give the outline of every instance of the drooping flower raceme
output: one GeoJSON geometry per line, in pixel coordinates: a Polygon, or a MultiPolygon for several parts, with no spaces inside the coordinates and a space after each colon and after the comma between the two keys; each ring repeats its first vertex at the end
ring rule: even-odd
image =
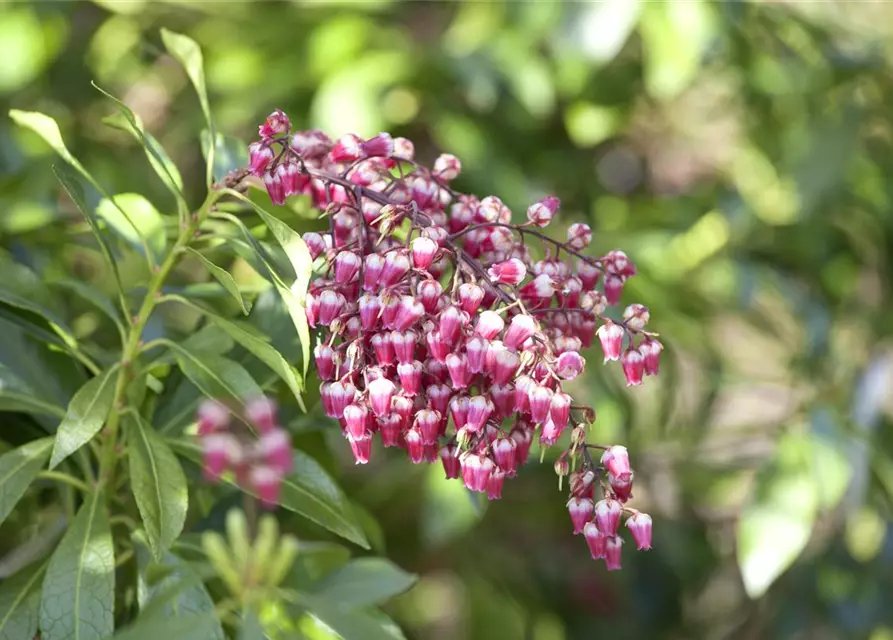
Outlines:
{"type": "Polygon", "coordinates": [[[259,129],[259,139],[250,145],[250,172],[262,181],[275,204],[294,194],[305,194],[328,221],[327,232],[304,234],[318,273],[307,294],[306,310],[310,324],[320,332],[314,352],[325,413],[339,422],[358,465],[370,461],[373,439],[405,451],[414,464],[440,461],[448,478],[460,478],[467,488],[498,500],[505,484],[526,461],[535,437],[543,447],[558,446],[566,432],[573,432],[569,449],[560,455],[555,471],[570,478],[569,512],[574,533],[583,533],[593,557],[604,559],[609,569],[619,569],[622,544],[618,529],[624,513],[638,549],[650,548],[651,518],[627,506],[634,479],[625,447],[586,444],[585,425],[596,417],[593,410],[575,403],[562,387],[582,372],[586,363],[580,352],[598,336],[606,361],[620,360],[628,385],[635,386],[657,372],[662,345],[647,329],[649,309],[634,303],[612,320],[604,312],[621,300],[624,284],[637,270],[619,249],[596,258],[585,254],[593,235],[587,224],[573,223],[562,240],[543,233],[560,209],[559,199],[551,195],[531,205],[518,224],[511,210],[497,196],[478,197],[457,192],[449,184],[461,174],[461,161],[452,155],[440,155],[430,169],[415,161],[412,142],[383,133],[367,140],[352,134],[333,141],[320,131],[292,131],[286,114],[276,110],[259,129]],[[530,244],[542,247],[542,257],[534,258],[530,244]]]}

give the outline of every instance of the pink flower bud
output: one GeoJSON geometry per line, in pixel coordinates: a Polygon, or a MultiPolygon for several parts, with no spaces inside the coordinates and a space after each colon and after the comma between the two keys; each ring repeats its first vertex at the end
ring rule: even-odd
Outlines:
{"type": "Polygon", "coordinates": [[[319,296],[319,322],[325,326],[329,326],[340,314],[346,303],[346,299],[343,295],[329,289],[322,292],[319,296]]]}
{"type": "Polygon", "coordinates": [[[526,268],[522,261],[516,258],[513,258],[506,261],[496,264],[488,269],[488,273],[491,282],[515,285],[519,284],[526,277],[526,268]]]}
{"type": "Polygon", "coordinates": [[[646,514],[637,512],[627,519],[626,523],[637,546],[637,550],[647,550],[651,549],[652,535],[652,518],[646,514]]]}
{"type": "Polygon", "coordinates": [[[334,380],[336,367],[334,350],[329,345],[321,344],[314,348],[314,356],[318,374],[321,380],[329,381],[334,380]]]}
{"type": "Polygon", "coordinates": [[[202,448],[203,464],[203,471],[206,479],[215,483],[227,469],[241,461],[244,455],[239,441],[231,433],[210,433],[201,438],[200,443],[202,448]]]}
{"type": "Polygon", "coordinates": [[[521,413],[530,413],[529,393],[535,383],[529,376],[523,375],[516,378],[514,382],[515,388],[515,411],[521,413]]]}
{"type": "Polygon", "coordinates": [[[439,449],[438,454],[441,460],[446,475],[446,479],[454,479],[459,478],[461,471],[459,460],[459,450],[454,444],[448,444],[439,449]]]}
{"type": "Polygon", "coordinates": [[[303,234],[302,238],[314,260],[326,251],[327,247],[325,239],[321,234],[314,232],[308,232],[303,234]]]}
{"type": "Polygon", "coordinates": [[[577,268],[577,275],[580,279],[583,287],[586,290],[590,290],[594,289],[599,279],[601,272],[597,266],[588,262],[580,261],[577,268]]]}
{"type": "Polygon", "coordinates": [[[397,371],[404,393],[408,395],[418,394],[421,382],[422,368],[422,363],[416,360],[410,363],[400,363],[397,368],[397,371]]]}
{"type": "Polygon", "coordinates": [[[381,333],[373,335],[370,341],[376,356],[378,364],[382,366],[387,366],[393,363],[395,355],[394,349],[391,340],[391,333],[381,333]]]}
{"type": "Polygon", "coordinates": [[[450,352],[450,344],[442,339],[440,331],[434,331],[426,334],[426,343],[430,354],[436,361],[445,363],[445,359],[450,352]]]}
{"type": "Polygon", "coordinates": [[[354,134],[346,134],[337,140],[328,155],[335,164],[348,164],[354,162],[363,156],[363,151],[361,147],[362,140],[354,134]]]}
{"type": "Polygon", "coordinates": [[[604,355],[604,362],[619,360],[621,353],[624,334],[624,329],[610,320],[606,320],[605,324],[600,327],[596,332],[601,344],[604,355]]]}
{"type": "Polygon", "coordinates": [[[390,335],[392,346],[398,362],[403,363],[413,362],[416,348],[416,343],[418,339],[417,334],[411,331],[402,332],[398,331],[394,331],[390,335]]]}
{"type": "Polygon", "coordinates": [[[495,409],[495,417],[502,419],[509,416],[514,412],[515,400],[515,387],[511,384],[494,384],[490,389],[490,393],[495,409]]]}
{"type": "Polygon", "coordinates": [[[249,166],[251,174],[258,177],[263,176],[270,162],[273,160],[274,154],[270,147],[260,142],[254,142],[249,145],[249,166]]]}
{"type": "Polygon", "coordinates": [[[608,305],[613,305],[619,303],[623,288],[623,281],[620,277],[613,275],[609,275],[605,278],[604,291],[606,300],[608,305]]]}
{"type": "Polygon", "coordinates": [[[489,344],[487,340],[479,336],[473,336],[466,344],[466,352],[469,370],[473,374],[480,373],[483,369],[485,365],[486,354],[489,348],[489,344]]]}
{"type": "Polygon", "coordinates": [[[356,438],[353,434],[348,434],[348,440],[350,444],[352,452],[354,456],[356,465],[367,464],[371,457],[372,435],[369,433],[365,433],[356,438]]]}
{"type": "Polygon", "coordinates": [[[200,404],[197,412],[198,424],[198,435],[202,436],[223,430],[228,426],[230,419],[230,413],[228,409],[216,401],[207,399],[200,404]]]}
{"type": "Polygon", "coordinates": [[[462,310],[472,316],[479,308],[484,297],[484,290],[478,285],[471,283],[463,283],[458,288],[458,299],[462,310]]]}
{"type": "Polygon", "coordinates": [[[596,477],[595,471],[588,469],[581,469],[570,475],[570,491],[572,495],[579,497],[587,497],[591,499],[594,497],[594,484],[596,477]]]}
{"type": "Polygon", "coordinates": [[[574,536],[583,532],[586,525],[591,520],[594,513],[594,505],[592,500],[585,498],[571,497],[567,504],[568,509],[572,522],[574,536]]]}
{"type": "Polygon", "coordinates": [[[595,523],[591,521],[584,524],[583,533],[593,559],[602,559],[606,558],[606,553],[607,537],[599,531],[595,523]]]}
{"type": "Polygon", "coordinates": [[[551,400],[550,415],[551,419],[559,429],[563,429],[567,426],[570,414],[571,398],[568,394],[560,391],[554,393],[551,400]]]}
{"type": "Polygon", "coordinates": [[[449,411],[453,419],[454,425],[457,431],[465,427],[468,421],[469,403],[468,397],[464,396],[454,396],[449,403],[449,411]]]}
{"type": "Polygon", "coordinates": [[[419,432],[422,444],[432,444],[436,443],[440,435],[441,414],[435,410],[424,409],[416,413],[413,428],[419,432]]]}
{"type": "Polygon", "coordinates": [[[577,250],[581,250],[587,247],[590,243],[592,239],[592,232],[588,225],[581,223],[574,223],[568,228],[567,235],[567,243],[570,248],[577,250]]]}
{"type": "Polygon", "coordinates": [[[530,388],[528,392],[528,396],[531,418],[534,423],[544,423],[549,416],[551,407],[553,393],[551,389],[543,386],[534,384],[530,388]]]}
{"type": "Polygon", "coordinates": [[[648,308],[640,304],[631,304],[625,308],[623,315],[623,319],[629,329],[633,331],[643,331],[650,318],[650,313],[648,308]]]}
{"type": "Polygon", "coordinates": [[[395,392],[395,384],[389,379],[383,377],[372,381],[367,386],[371,406],[375,416],[381,417],[387,414],[391,411],[391,401],[395,392]]]}
{"type": "Polygon", "coordinates": [[[450,305],[441,312],[439,320],[439,332],[442,339],[449,345],[454,344],[462,328],[468,323],[468,316],[456,306],[450,305]]]}
{"type": "Polygon", "coordinates": [[[528,220],[532,223],[541,228],[548,226],[557,210],[559,206],[560,202],[555,196],[548,196],[539,202],[535,203],[528,208],[527,213],[528,220]]]}
{"type": "Polygon", "coordinates": [[[505,346],[511,349],[517,349],[529,338],[533,335],[536,329],[536,322],[530,315],[521,314],[513,317],[505,334],[504,341],[505,346]]]}
{"type": "Polygon", "coordinates": [[[384,265],[385,260],[380,254],[368,254],[364,260],[363,285],[363,289],[367,291],[377,291],[379,287],[379,282],[384,265]]]}
{"type": "Polygon", "coordinates": [[[285,201],[285,192],[281,177],[277,167],[277,169],[266,173],[264,176],[264,183],[271,201],[276,205],[282,205],[285,201]]]}
{"type": "Polygon", "coordinates": [[[555,445],[566,428],[554,422],[550,415],[542,424],[542,427],[540,435],[540,444],[546,447],[555,445]]]}
{"type": "Polygon", "coordinates": [[[406,331],[422,318],[425,312],[422,303],[410,296],[402,296],[394,322],[395,329],[399,331],[406,331]]]}
{"type": "Polygon", "coordinates": [[[390,134],[383,132],[372,138],[360,143],[360,147],[363,157],[389,157],[393,155],[395,146],[393,138],[390,134]]]}
{"type": "Polygon", "coordinates": [[[615,536],[618,530],[622,513],[622,507],[620,502],[610,499],[604,499],[595,504],[595,517],[597,526],[602,533],[607,536],[615,536]]]}
{"type": "Polygon", "coordinates": [[[275,427],[277,418],[276,406],[273,401],[262,396],[248,400],[245,409],[247,419],[256,427],[259,432],[265,433],[271,430],[275,427]]]}
{"type": "Polygon", "coordinates": [[[413,413],[413,401],[411,398],[404,396],[395,396],[392,400],[392,408],[395,414],[398,415],[401,420],[402,428],[408,428],[410,425],[410,419],[413,413]]]}
{"type": "Polygon", "coordinates": [[[486,491],[489,478],[495,466],[492,460],[485,456],[480,455],[476,453],[467,452],[460,456],[460,462],[463,481],[466,487],[471,491],[482,492],[486,491]]]}
{"type": "Polygon", "coordinates": [[[605,547],[605,563],[608,571],[612,571],[621,570],[621,555],[623,540],[618,536],[614,536],[606,538],[605,547]]]}
{"type": "Polygon", "coordinates": [[[385,447],[395,447],[400,446],[400,437],[403,425],[401,417],[395,413],[391,413],[378,419],[378,423],[382,441],[385,447]]]}
{"type": "Polygon", "coordinates": [[[330,394],[332,413],[331,417],[339,419],[342,418],[346,407],[353,402],[356,395],[356,388],[350,383],[343,383],[339,381],[331,384],[328,388],[330,394]]]}
{"type": "Polygon", "coordinates": [[[426,394],[430,406],[442,416],[446,415],[448,405],[452,395],[451,389],[444,384],[433,384],[427,387],[426,394]]]}
{"type": "Polygon", "coordinates": [[[486,310],[479,315],[474,329],[477,334],[488,340],[492,339],[502,331],[505,325],[504,321],[500,315],[494,311],[486,310]]]}
{"type": "Polygon", "coordinates": [[[632,496],[633,475],[631,472],[624,477],[622,476],[618,477],[609,472],[608,476],[608,480],[615,498],[622,503],[626,503],[632,496]]]}
{"type": "Polygon", "coordinates": [[[470,377],[467,358],[464,354],[458,353],[452,353],[447,355],[445,361],[453,387],[460,389],[464,389],[468,384],[470,377]]]}
{"type": "Polygon", "coordinates": [[[380,276],[380,282],[382,287],[389,287],[394,285],[401,280],[406,275],[410,268],[410,260],[402,251],[398,250],[389,252],[385,257],[380,276]]]}
{"type": "Polygon", "coordinates": [[[353,281],[356,277],[360,267],[361,259],[357,254],[350,251],[342,251],[337,254],[335,261],[335,279],[338,284],[347,284],[353,281]]]}
{"type": "Polygon", "coordinates": [[[263,124],[259,126],[258,132],[261,137],[267,139],[279,134],[285,133],[290,129],[291,125],[289,118],[285,113],[278,109],[268,116],[263,124]]]}
{"type": "Polygon", "coordinates": [[[500,385],[507,383],[513,377],[520,367],[520,357],[516,352],[509,349],[503,349],[496,354],[492,377],[495,384],[500,385]]]}
{"type": "Polygon", "coordinates": [[[433,175],[438,179],[444,182],[450,182],[458,177],[461,171],[461,164],[458,158],[450,154],[441,154],[435,161],[433,168],[433,175]]]}
{"type": "Polygon", "coordinates": [[[556,368],[556,374],[564,380],[572,380],[578,376],[583,371],[585,364],[584,358],[576,351],[566,351],[558,357],[556,368]]]}
{"type": "Polygon", "coordinates": [[[353,403],[344,408],[343,415],[348,434],[357,438],[361,437],[365,434],[368,411],[365,405],[353,403]]]}
{"type": "Polygon", "coordinates": [[[384,291],[379,294],[379,298],[381,305],[380,319],[383,326],[390,329],[395,328],[396,318],[400,308],[402,297],[394,295],[387,291],[384,291]]]}
{"type": "Polygon", "coordinates": [[[517,467],[517,460],[516,455],[517,443],[510,437],[501,436],[496,439],[492,446],[493,457],[497,466],[509,476],[514,475],[517,467]]]}
{"type": "Polygon", "coordinates": [[[437,243],[430,238],[423,236],[414,239],[411,244],[411,253],[413,265],[416,269],[425,270],[431,265],[438,247],[437,243]]]}
{"type": "Polygon", "coordinates": [[[496,222],[505,224],[511,221],[511,212],[499,198],[491,195],[482,199],[475,212],[475,219],[480,222],[496,222]]]}
{"type": "Polygon", "coordinates": [[[532,429],[528,427],[522,422],[518,422],[511,431],[510,436],[516,443],[516,454],[517,466],[519,467],[526,463],[528,458],[533,435],[532,434],[532,429]]]}
{"type": "Polygon", "coordinates": [[[276,469],[263,465],[251,467],[249,481],[262,505],[266,508],[271,509],[276,507],[279,501],[279,497],[282,480],[282,476],[276,469]]]}
{"type": "Polygon", "coordinates": [[[639,345],[638,350],[642,355],[644,359],[644,369],[646,375],[658,375],[659,371],[659,365],[660,355],[663,349],[663,345],[657,340],[651,338],[647,338],[639,345]]]}
{"type": "Polygon", "coordinates": [[[439,299],[443,292],[442,286],[437,280],[429,279],[419,283],[417,290],[418,297],[427,313],[431,313],[436,310],[439,299]]]}
{"type": "Polygon", "coordinates": [[[307,180],[307,176],[300,173],[298,166],[292,163],[284,165],[280,165],[279,169],[283,187],[284,195],[287,197],[302,192],[307,180]]]}
{"type": "Polygon", "coordinates": [[[395,158],[408,161],[412,161],[414,158],[414,144],[409,140],[403,137],[398,137],[393,139],[394,145],[394,150],[391,155],[395,158]]]}
{"type": "Polygon", "coordinates": [[[379,297],[369,293],[367,293],[359,298],[358,303],[361,325],[364,331],[370,332],[377,327],[381,311],[381,305],[379,297]]]}
{"type": "Polygon", "coordinates": [[[645,358],[637,349],[631,347],[622,354],[621,361],[623,371],[627,381],[627,386],[637,386],[642,384],[642,378],[644,374],[645,358]]]}
{"type": "Polygon", "coordinates": [[[258,443],[258,447],[261,455],[266,465],[278,470],[282,475],[286,475],[292,471],[293,462],[291,440],[288,432],[280,428],[276,428],[260,436],[258,443]]]}
{"type": "Polygon", "coordinates": [[[624,479],[628,479],[631,474],[631,470],[628,451],[626,447],[621,445],[614,445],[603,452],[600,461],[607,471],[617,478],[624,479]]]}
{"type": "Polygon", "coordinates": [[[504,471],[497,467],[492,469],[487,480],[486,490],[488,495],[488,500],[496,500],[501,499],[505,475],[506,475],[504,471]]]}
{"type": "Polygon", "coordinates": [[[320,158],[328,153],[332,146],[332,141],[327,135],[318,130],[296,131],[291,140],[291,148],[306,160],[320,158]]]}
{"type": "Polygon", "coordinates": [[[413,464],[418,464],[423,462],[425,456],[423,438],[418,428],[414,427],[407,432],[405,437],[408,454],[413,464]]]}
{"type": "Polygon", "coordinates": [[[479,395],[469,399],[467,421],[465,426],[474,431],[480,430],[485,424],[494,408],[491,401],[488,397],[479,395]]]}
{"type": "Polygon", "coordinates": [[[538,305],[537,308],[543,306],[546,301],[550,300],[555,293],[555,281],[553,277],[544,273],[536,276],[533,280],[522,287],[520,291],[521,295],[531,303],[538,305]]]}

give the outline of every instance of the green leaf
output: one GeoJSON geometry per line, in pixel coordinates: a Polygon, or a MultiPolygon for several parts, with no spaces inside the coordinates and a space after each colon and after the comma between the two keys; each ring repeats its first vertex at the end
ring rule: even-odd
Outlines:
{"type": "Polygon", "coordinates": [[[171,546],[183,529],[188,508],[188,489],[185,475],[179,462],[164,440],[140,416],[135,415],[128,433],[128,451],[131,474],[132,491],[146,531],[150,547],[157,558],[171,546]]]}
{"type": "Polygon", "coordinates": [[[230,194],[251,206],[263,220],[285,252],[294,271],[296,279],[290,288],[274,277],[274,283],[288,309],[297,330],[302,347],[303,365],[303,375],[306,377],[309,366],[310,352],[310,337],[309,328],[304,307],[304,303],[312,273],[312,260],[309,250],[300,235],[283,222],[243,195],[233,190],[227,190],[230,194]]]}
{"type": "Polygon", "coordinates": [[[34,396],[28,393],[24,393],[6,388],[0,387],[0,411],[20,412],[51,416],[59,418],[63,418],[65,414],[65,409],[51,402],[45,401],[34,396]]]}
{"type": "Polygon", "coordinates": [[[113,367],[91,379],[80,388],[70,402],[64,419],[58,428],[50,464],[52,470],[61,462],[93,438],[103,425],[112,407],[114,396],[117,368],[113,367]]]}
{"type": "Polygon", "coordinates": [[[248,315],[249,311],[242,296],[238,286],[231,274],[211,261],[199,252],[191,248],[187,248],[189,252],[199,258],[202,263],[209,272],[238,303],[244,315],[248,315]]]}
{"type": "MultiPolygon", "coordinates": [[[[187,36],[170,31],[166,29],[161,29],[161,37],[168,52],[181,63],[194,87],[198,96],[201,107],[208,125],[208,141],[216,139],[216,130],[210,108],[204,74],[202,53],[198,44],[187,36]]],[[[216,149],[214,145],[208,145],[206,155],[207,160],[207,184],[209,188],[213,181],[216,149]]]]}
{"type": "Polygon", "coordinates": [[[206,325],[180,343],[183,347],[192,352],[216,356],[221,356],[231,351],[235,344],[228,334],[218,327],[214,325],[206,325]]]}
{"type": "Polygon", "coordinates": [[[5,254],[0,254],[0,301],[9,305],[38,315],[48,322],[50,326],[62,339],[65,345],[73,345],[77,342],[71,330],[66,324],[51,293],[37,274],[27,267],[13,260],[5,254]]]}
{"type": "Polygon", "coordinates": [[[179,171],[164,149],[152,135],[146,132],[139,118],[121,101],[101,88],[93,82],[95,88],[115,103],[126,124],[120,123],[114,120],[106,120],[107,124],[130,132],[143,147],[150,163],[154,170],[174,196],[183,217],[189,212],[183,193],[183,182],[179,171]]]}
{"type": "Polygon", "coordinates": [[[69,290],[91,304],[97,309],[103,312],[107,317],[113,321],[122,335],[125,333],[124,327],[121,321],[121,316],[109,299],[100,291],[84,282],[70,279],[52,280],[51,285],[69,290]]]}
{"type": "Polygon", "coordinates": [[[40,593],[41,580],[46,569],[46,563],[39,566],[32,566],[3,581],[0,585],[0,640],[20,640],[33,638],[37,632],[39,619],[40,593]]]}
{"type": "Polygon", "coordinates": [[[738,562],[746,591],[751,598],[760,598],[777,578],[792,565],[808,543],[818,512],[819,499],[811,464],[812,443],[808,437],[788,434],[780,441],[774,460],[759,473],[754,497],[743,510],[738,525],[738,562]]]}
{"type": "MultiPolygon", "coordinates": [[[[201,580],[183,559],[171,552],[165,552],[158,563],[153,562],[153,557],[143,533],[135,532],[133,539],[138,571],[137,596],[141,614],[169,618],[189,618],[202,615],[211,615],[215,612],[214,602],[201,580]],[[157,576],[163,573],[163,577],[153,579],[153,575],[157,576]]],[[[211,627],[205,635],[196,636],[196,640],[224,640],[224,635],[219,621],[215,619],[211,627]]]]}
{"type": "Polygon", "coordinates": [[[303,387],[302,382],[295,370],[275,348],[252,333],[238,325],[215,314],[195,303],[179,296],[171,295],[167,299],[174,299],[189,307],[205,313],[207,318],[260,360],[276,373],[288,386],[304,410],[302,395],[303,387]]]}
{"type": "Polygon", "coordinates": [[[163,217],[144,196],[136,193],[123,193],[101,200],[95,213],[106,222],[110,228],[124,240],[138,248],[146,248],[152,253],[149,257],[159,264],[163,258],[166,247],[166,238],[163,217]]]}
{"type": "Polygon", "coordinates": [[[257,616],[253,611],[249,609],[242,616],[238,636],[238,640],[266,640],[267,637],[257,616]]]}
{"type": "Polygon", "coordinates": [[[82,505],[78,514],[51,557],[43,584],[40,607],[41,640],[102,640],[114,632],[115,584],[115,557],[104,492],[98,489],[82,505]]]}
{"type": "Polygon", "coordinates": [[[53,170],[57,178],[71,198],[75,205],[87,221],[105,259],[112,271],[120,298],[122,308],[127,309],[123,297],[123,287],[118,266],[110,246],[103,233],[98,220],[90,207],[87,205],[82,186],[76,175],[65,165],[54,165],[53,170]]]}
{"type": "Polygon", "coordinates": [[[142,620],[138,619],[135,623],[118,632],[113,636],[115,640],[157,640],[161,638],[167,638],[179,640],[210,640],[221,636],[213,635],[215,631],[215,625],[220,626],[214,615],[191,615],[177,618],[150,617],[142,620]]]}
{"type": "MultiPolygon", "coordinates": [[[[280,506],[286,509],[302,515],[319,525],[368,550],[369,546],[360,526],[354,519],[348,502],[336,484],[319,464],[313,458],[301,451],[295,451],[293,459],[295,471],[283,480],[280,496],[280,506]]],[[[201,451],[195,442],[187,439],[167,440],[172,448],[179,454],[200,465],[202,460],[201,451]]],[[[239,487],[250,494],[255,495],[252,489],[239,487]]],[[[233,480],[227,480],[234,486],[238,486],[233,480]]]]}
{"type": "Polygon", "coordinates": [[[371,615],[360,611],[345,609],[340,607],[335,603],[315,597],[302,594],[299,599],[300,605],[339,635],[344,640],[394,640],[394,635],[390,630],[385,628],[384,624],[371,615]]]}
{"type": "Polygon", "coordinates": [[[4,521],[24,494],[34,479],[43,468],[51,450],[53,442],[52,436],[33,441],[0,456],[0,524],[4,521]]]}
{"type": "Polygon", "coordinates": [[[243,401],[263,395],[261,389],[246,370],[239,364],[227,358],[192,351],[176,343],[166,342],[174,351],[178,365],[186,377],[209,398],[233,398],[243,401]]]}
{"type": "Polygon", "coordinates": [[[346,564],[350,559],[350,551],[345,547],[337,544],[325,542],[306,542],[302,541],[299,554],[283,584],[302,591],[328,574],[346,564]]]}
{"type": "Polygon", "coordinates": [[[332,574],[328,576],[313,588],[313,593],[316,597],[332,602],[336,602],[345,607],[360,608],[381,604],[393,597],[409,589],[417,580],[417,576],[407,573],[386,559],[378,558],[361,558],[352,561],[332,574]]]}
{"type": "MultiPolygon", "coordinates": [[[[215,152],[213,162],[213,176],[216,181],[222,180],[228,173],[247,167],[249,162],[247,144],[238,139],[217,133],[214,146],[215,152]]],[[[206,129],[201,132],[202,149],[206,162],[208,161],[207,150],[211,148],[210,132],[206,129]]]]}

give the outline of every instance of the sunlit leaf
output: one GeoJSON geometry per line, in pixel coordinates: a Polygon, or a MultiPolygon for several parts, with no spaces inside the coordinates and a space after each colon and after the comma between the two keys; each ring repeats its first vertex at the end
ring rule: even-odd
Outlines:
{"type": "Polygon", "coordinates": [[[101,428],[105,422],[113,403],[117,369],[113,367],[88,381],[74,396],[69,405],[64,418],[58,429],[49,468],[54,468],[66,458],[92,439],[101,428]]]}
{"type": "Polygon", "coordinates": [[[116,234],[129,243],[141,249],[145,246],[151,252],[154,262],[158,263],[163,259],[166,246],[165,226],[162,216],[144,196],[136,193],[123,193],[100,201],[96,211],[97,216],[103,219],[116,234]]]}
{"type": "Polygon", "coordinates": [[[130,422],[128,454],[130,464],[132,491],[144,525],[149,543],[156,557],[168,550],[182,530],[185,522],[188,502],[188,491],[186,478],[178,460],[164,440],[137,414],[130,422]]]}
{"type": "Polygon", "coordinates": [[[196,250],[188,249],[191,254],[197,257],[208,271],[238,303],[244,315],[248,315],[249,311],[239,289],[238,285],[233,278],[231,274],[214,263],[196,250]]]}
{"type": "Polygon", "coordinates": [[[244,368],[234,361],[223,357],[193,351],[170,341],[168,345],[173,349],[178,365],[185,375],[209,398],[233,398],[243,402],[262,395],[261,389],[244,368]]]}
{"type": "Polygon", "coordinates": [[[312,596],[302,594],[299,600],[299,606],[306,610],[335,632],[344,640],[394,640],[394,634],[379,620],[364,612],[340,607],[338,603],[312,596]]]}
{"type": "Polygon", "coordinates": [[[44,467],[52,449],[53,438],[43,438],[28,443],[0,456],[0,524],[4,521],[24,494],[34,479],[44,467]]]}
{"type": "Polygon", "coordinates": [[[115,557],[104,492],[98,489],[87,498],[51,557],[43,583],[40,606],[40,627],[42,640],[104,640],[114,632],[115,584],[115,557]]]}

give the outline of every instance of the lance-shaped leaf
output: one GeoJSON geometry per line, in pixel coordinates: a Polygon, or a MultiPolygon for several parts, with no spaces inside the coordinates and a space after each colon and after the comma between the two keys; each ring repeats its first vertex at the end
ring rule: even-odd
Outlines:
{"type": "Polygon", "coordinates": [[[46,564],[41,563],[19,572],[14,576],[0,583],[0,640],[17,640],[33,638],[37,632],[39,619],[40,593],[41,580],[46,569],[46,564]]]}
{"type": "Polygon", "coordinates": [[[208,319],[225,332],[235,341],[241,345],[274,371],[287,385],[303,408],[303,401],[301,396],[303,389],[302,382],[295,370],[276,349],[266,342],[242,327],[213,313],[199,305],[187,299],[174,295],[168,295],[168,299],[175,300],[185,305],[204,313],[208,319]]]}
{"type": "Polygon", "coordinates": [[[65,417],[58,428],[49,468],[54,468],[65,459],[93,438],[104,424],[113,405],[117,367],[113,367],[91,379],[80,388],[69,403],[65,417]]]}
{"type": "Polygon", "coordinates": [[[162,438],[140,416],[136,415],[130,423],[132,427],[128,433],[128,452],[130,465],[132,491],[143,522],[151,549],[157,558],[172,545],[182,530],[185,522],[188,504],[188,491],[186,479],[179,461],[162,438]]]}
{"type": "Polygon", "coordinates": [[[238,303],[244,315],[248,315],[249,311],[242,296],[238,286],[231,274],[216,264],[194,249],[188,248],[189,252],[197,257],[208,271],[238,303]]]}
{"type": "Polygon", "coordinates": [[[50,326],[66,345],[76,345],[76,340],[72,332],[67,326],[53,296],[39,276],[26,266],[16,262],[4,254],[0,254],[0,301],[12,306],[38,315],[48,322],[50,326]]]}
{"type": "MultiPolygon", "coordinates": [[[[215,608],[213,600],[199,577],[183,559],[171,552],[165,552],[158,562],[153,561],[153,556],[143,533],[138,531],[132,536],[138,569],[137,594],[141,615],[168,618],[189,618],[205,615],[213,615],[215,608]]],[[[225,640],[220,621],[214,618],[214,622],[204,635],[200,636],[201,640],[225,640]]]]}
{"type": "MultiPolygon", "coordinates": [[[[209,103],[203,67],[203,59],[201,50],[198,44],[189,37],[166,29],[161,29],[161,37],[167,50],[184,68],[197,93],[201,107],[208,125],[208,142],[216,140],[216,131],[209,103]]],[[[207,162],[207,183],[209,187],[212,183],[214,171],[215,145],[209,144],[206,154],[207,162]]]]}
{"type": "MultiPolygon", "coordinates": [[[[35,132],[46,142],[67,162],[75,169],[106,199],[112,198],[74,156],[68,150],[61,135],[58,125],[54,119],[42,113],[36,112],[28,112],[17,110],[10,110],[9,114],[11,119],[18,124],[35,132]]],[[[138,227],[130,220],[130,225],[141,242],[141,246],[147,258],[151,262],[152,256],[147,242],[138,227]]],[[[127,213],[119,207],[120,212],[127,220],[127,213]]]]}
{"type": "Polygon", "coordinates": [[[154,206],[142,195],[135,193],[123,193],[101,200],[95,213],[105,221],[113,231],[123,239],[138,248],[148,248],[155,263],[160,263],[164,256],[166,245],[166,238],[163,218],[154,206]]]}
{"type": "Polygon", "coordinates": [[[93,86],[107,97],[114,102],[123,118],[123,122],[113,119],[106,119],[105,122],[111,126],[128,131],[134,136],[144,149],[151,166],[175,197],[180,212],[183,217],[189,213],[183,192],[183,182],[179,171],[164,149],[152,135],[146,132],[138,116],[121,101],[101,88],[94,81],[93,86]]]}
{"type": "MultiPolygon", "coordinates": [[[[368,550],[369,545],[361,528],[354,518],[350,505],[337,485],[319,464],[310,456],[300,451],[295,451],[293,459],[294,472],[283,480],[280,495],[280,506],[293,512],[301,514],[317,524],[368,550]]],[[[202,460],[201,451],[195,442],[187,439],[174,439],[168,441],[176,453],[200,465],[202,460]]],[[[255,495],[254,491],[249,487],[239,487],[250,494],[255,495]]],[[[234,486],[238,486],[234,480],[229,480],[234,486]]]]}
{"type": "Polygon", "coordinates": [[[40,606],[40,627],[42,640],[103,640],[114,632],[115,580],[115,561],[113,544],[103,490],[97,490],[83,503],[78,514],[51,557],[43,583],[40,606]]]}
{"type": "Polygon", "coordinates": [[[0,523],[2,523],[16,505],[39,472],[43,469],[53,445],[53,438],[49,437],[30,442],[0,456],[0,523]]]}
{"type": "Polygon", "coordinates": [[[390,627],[370,613],[342,607],[337,603],[314,596],[302,594],[296,598],[297,606],[313,615],[325,625],[334,631],[344,640],[393,640],[398,637],[390,627]]]}
{"type": "Polygon", "coordinates": [[[407,573],[386,559],[378,558],[359,558],[350,562],[325,578],[312,589],[313,594],[318,598],[337,603],[342,607],[362,608],[383,603],[389,599],[409,589],[417,580],[417,576],[407,573]]]}
{"type": "Polygon", "coordinates": [[[243,402],[262,395],[261,389],[247,371],[241,365],[230,359],[189,350],[181,344],[164,341],[174,352],[178,365],[185,376],[209,398],[234,398],[243,402]]]}

